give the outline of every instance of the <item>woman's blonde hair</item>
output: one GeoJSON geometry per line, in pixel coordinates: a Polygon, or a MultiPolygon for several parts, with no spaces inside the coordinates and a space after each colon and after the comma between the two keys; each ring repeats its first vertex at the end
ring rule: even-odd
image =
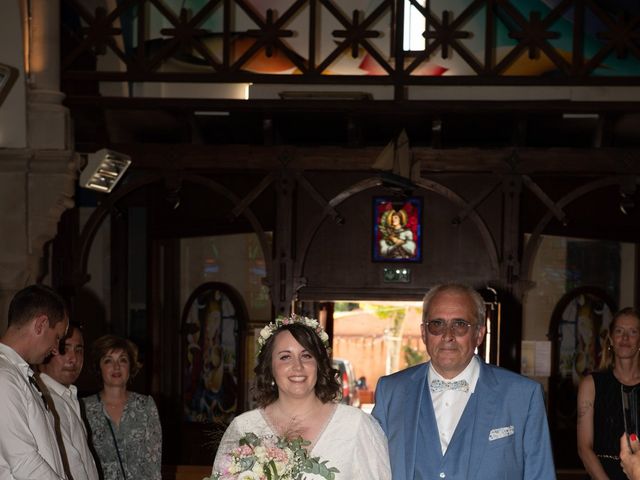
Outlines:
{"type": "Polygon", "coordinates": [[[613,368],[615,363],[615,353],[612,346],[611,337],[612,333],[615,328],[618,319],[624,316],[630,316],[637,319],[640,327],[640,312],[632,307],[625,307],[617,312],[613,317],[609,325],[608,332],[603,347],[599,368],[600,370],[604,370],[613,368]]]}

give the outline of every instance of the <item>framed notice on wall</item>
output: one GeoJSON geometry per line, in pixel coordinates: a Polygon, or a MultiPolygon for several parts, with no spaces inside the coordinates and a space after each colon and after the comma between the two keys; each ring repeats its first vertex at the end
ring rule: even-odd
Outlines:
{"type": "Polygon", "coordinates": [[[372,259],[376,262],[420,262],[422,258],[422,197],[412,197],[401,199],[390,197],[373,197],[373,232],[372,259]]]}

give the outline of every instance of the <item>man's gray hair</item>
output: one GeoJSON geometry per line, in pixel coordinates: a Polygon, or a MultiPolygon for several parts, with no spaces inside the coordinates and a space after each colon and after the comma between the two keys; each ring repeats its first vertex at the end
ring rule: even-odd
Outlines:
{"type": "Polygon", "coordinates": [[[443,292],[450,292],[454,293],[465,294],[469,296],[475,305],[476,322],[478,326],[482,326],[485,324],[486,312],[485,302],[481,295],[472,287],[464,284],[456,283],[445,283],[433,286],[425,295],[423,299],[423,305],[422,322],[426,321],[429,307],[431,302],[436,295],[443,292]]]}

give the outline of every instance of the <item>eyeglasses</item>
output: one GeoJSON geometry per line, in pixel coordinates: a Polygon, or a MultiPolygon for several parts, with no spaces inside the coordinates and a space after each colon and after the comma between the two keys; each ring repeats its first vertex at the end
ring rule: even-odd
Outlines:
{"type": "Polygon", "coordinates": [[[430,335],[441,335],[450,329],[456,337],[460,337],[464,336],[468,333],[471,326],[476,325],[461,319],[455,319],[448,323],[443,320],[436,319],[424,322],[430,335]]]}

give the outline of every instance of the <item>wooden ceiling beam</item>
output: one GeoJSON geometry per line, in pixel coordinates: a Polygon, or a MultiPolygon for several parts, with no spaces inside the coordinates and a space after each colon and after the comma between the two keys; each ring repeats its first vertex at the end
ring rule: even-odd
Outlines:
{"type": "Polygon", "coordinates": [[[259,112],[278,113],[295,112],[302,113],[325,112],[343,112],[363,114],[380,114],[395,113],[405,115],[439,115],[496,113],[555,113],[559,114],[572,113],[576,114],[583,113],[593,114],[604,113],[640,113],[640,101],[615,101],[524,100],[518,101],[478,100],[334,100],[328,99],[248,100],[169,98],[140,98],[89,96],[68,96],[64,102],[67,107],[80,110],[84,108],[92,109],[135,110],[166,110],[200,112],[259,112]]]}
{"type": "MultiPolygon", "coordinates": [[[[110,144],[111,149],[131,155],[135,167],[154,170],[194,170],[203,172],[225,170],[269,170],[280,169],[286,163],[289,168],[301,170],[376,171],[370,168],[384,147],[349,148],[334,146],[266,146],[244,145],[192,145],[140,144],[110,144]]],[[[454,173],[476,173],[563,174],[606,175],[615,174],[640,174],[640,149],[604,148],[498,148],[491,149],[465,148],[436,149],[425,147],[412,147],[411,151],[414,159],[420,162],[422,175],[454,173]]],[[[80,146],[78,151],[91,151],[98,146],[80,146]]]]}

